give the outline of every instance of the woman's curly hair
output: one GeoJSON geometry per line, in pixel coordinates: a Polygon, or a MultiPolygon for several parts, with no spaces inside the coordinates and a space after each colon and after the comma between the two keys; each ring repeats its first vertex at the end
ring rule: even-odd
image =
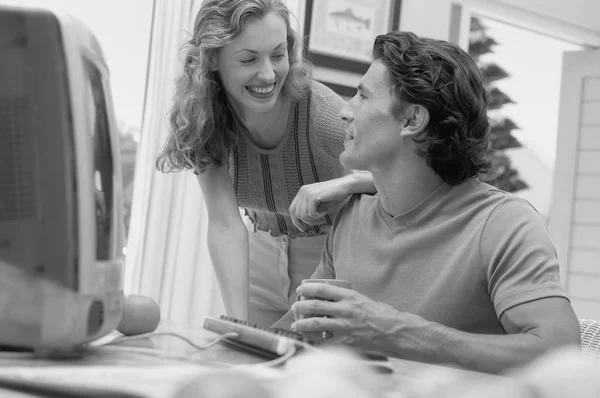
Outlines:
{"type": "Polygon", "coordinates": [[[469,55],[457,46],[443,41],[419,37],[411,32],[393,32],[376,37],[373,49],[373,59],[382,62],[387,68],[397,97],[392,112],[398,116],[406,104],[418,104],[424,106],[429,112],[430,120],[426,129],[413,139],[424,146],[418,152],[444,181],[450,184],[458,184],[487,170],[489,166],[485,156],[488,149],[490,124],[487,114],[487,105],[489,97],[484,76],[482,72],[469,55]]]}
{"type": "Polygon", "coordinates": [[[211,167],[220,167],[226,162],[230,151],[238,139],[238,121],[224,91],[218,72],[209,70],[210,61],[221,48],[234,41],[242,32],[248,20],[252,18],[261,18],[273,11],[283,18],[287,27],[288,58],[290,63],[290,69],[284,85],[283,94],[295,100],[302,95],[307,86],[308,73],[307,64],[302,57],[302,41],[292,28],[290,20],[291,14],[281,0],[205,0],[195,19],[193,37],[182,46],[184,57],[184,66],[182,75],[176,79],[176,93],[168,116],[169,124],[169,134],[164,148],[156,160],[156,168],[163,172],[180,171],[184,169],[191,169],[200,173],[211,167]]]}

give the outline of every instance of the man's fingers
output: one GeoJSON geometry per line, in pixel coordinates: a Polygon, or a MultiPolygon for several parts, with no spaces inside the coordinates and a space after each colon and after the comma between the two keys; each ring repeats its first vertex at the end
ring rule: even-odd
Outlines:
{"type": "Polygon", "coordinates": [[[344,322],[340,319],[321,317],[312,317],[299,320],[295,321],[292,325],[293,330],[300,333],[315,332],[329,331],[333,332],[338,331],[347,331],[347,327],[344,326],[344,322]]]}
{"type": "Polygon", "coordinates": [[[331,301],[339,301],[345,298],[354,293],[352,290],[339,287],[323,283],[304,283],[297,288],[297,293],[302,296],[308,298],[318,298],[331,301]]]}
{"type": "Polygon", "coordinates": [[[302,335],[310,341],[321,341],[322,339],[322,337],[323,331],[320,331],[316,332],[303,332],[302,335]]]}
{"type": "Polygon", "coordinates": [[[292,309],[297,319],[299,315],[308,316],[330,316],[337,315],[337,310],[336,312],[335,306],[337,303],[314,299],[304,299],[296,302],[292,305],[292,309]]]}

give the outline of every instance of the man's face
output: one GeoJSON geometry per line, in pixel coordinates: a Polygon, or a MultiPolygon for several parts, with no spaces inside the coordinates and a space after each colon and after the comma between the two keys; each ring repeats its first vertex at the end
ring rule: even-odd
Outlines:
{"type": "Polygon", "coordinates": [[[392,109],[395,99],[389,79],[387,67],[379,61],[374,61],[360,82],[357,93],[346,105],[341,112],[341,116],[346,125],[346,138],[344,144],[345,149],[340,156],[340,161],[345,167],[356,170],[373,170],[386,163],[389,159],[398,155],[403,140],[401,136],[402,124],[402,119],[396,120],[392,113],[392,109]]]}

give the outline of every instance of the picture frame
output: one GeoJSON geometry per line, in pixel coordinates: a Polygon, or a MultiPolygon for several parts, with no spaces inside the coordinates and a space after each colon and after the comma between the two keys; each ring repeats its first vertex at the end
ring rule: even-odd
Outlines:
{"type": "Polygon", "coordinates": [[[371,63],[371,53],[374,40],[376,36],[399,28],[399,24],[401,0],[305,0],[304,26],[305,38],[305,57],[316,65],[357,73],[364,74],[371,63]]]}

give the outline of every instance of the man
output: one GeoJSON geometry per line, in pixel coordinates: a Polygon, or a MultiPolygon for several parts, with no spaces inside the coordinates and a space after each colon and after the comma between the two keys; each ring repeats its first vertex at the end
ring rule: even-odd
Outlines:
{"type": "MultiPolygon", "coordinates": [[[[297,319],[292,325],[293,330],[304,333],[332,331],[332,341],[400,357],[428,362],[449,363],[480,371],[497,372],[522,364],[553,348],[580,342],[578,321],[560,283],[558,260],[543,220],[529,203],[477,180],[476,176],[486,168],[484,154],[488,146],[487,93],[483,74],[468,55],[457,46],[403,32],[377,36],[374,46],[374,61],[360,82],[357,93],[340,113],[346,125],[347,138],[340,159],[347,168],[372,172],[377,190],[375,195],[355,195],[342,207],[329,234],[320,264],[312,278],[336,278],[352,282],[353,290],[317,283],[299,286],[297,293],[305,298],[291,307],[297,319]]],[[[285,317],[277,326],[285,326],[285,317]]]]}

